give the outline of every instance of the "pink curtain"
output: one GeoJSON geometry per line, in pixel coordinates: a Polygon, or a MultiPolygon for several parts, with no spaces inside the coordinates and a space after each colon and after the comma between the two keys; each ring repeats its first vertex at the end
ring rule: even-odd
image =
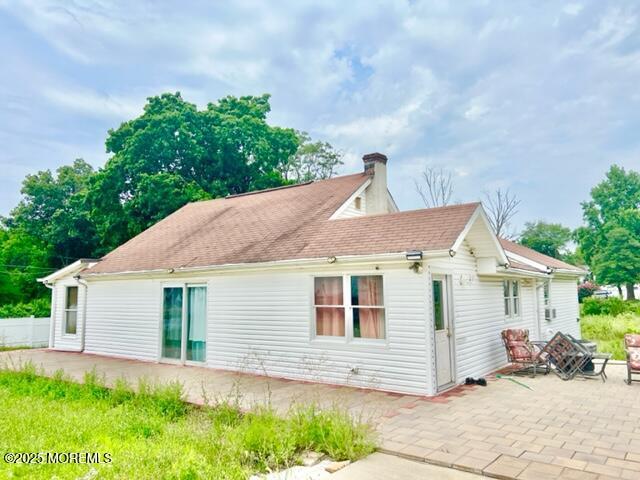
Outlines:
{"type": "MultiPolygon", "coordinates": [[[[359,308],[360,332],[362,338],[369,338],[380,339],[384,338],[384,309],[380,308],[363,308],[359,308]]],[[[382,289],[382,278],[377,276],[362,276],[358,278],[358,304],[361,306],[383,306],[382,289]]]]}
{"type": "Polygon", "coordinates": [[[342,277],[315,278],[315,291],[316,319],[316,334],[323,336],[345,336],[345,313],[344,308],[334,307],[321,307],[321,305],[344,305],[342,277]]]}

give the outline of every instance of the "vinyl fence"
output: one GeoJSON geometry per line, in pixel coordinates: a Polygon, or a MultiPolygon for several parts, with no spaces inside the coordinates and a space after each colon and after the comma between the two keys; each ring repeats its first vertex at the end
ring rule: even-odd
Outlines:
{"type": "Polygon", "coordinates": [[[43,347],[48,345],[50,317],[40,318],[28,317],[26,318],[0,318],[0,346],[18,346],[43,347]]]}

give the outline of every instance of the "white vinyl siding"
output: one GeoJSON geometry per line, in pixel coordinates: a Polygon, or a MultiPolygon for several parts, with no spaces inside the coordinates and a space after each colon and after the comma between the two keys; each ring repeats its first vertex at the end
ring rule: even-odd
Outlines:
{"type": "MultiPolygon", "coordinates": [[[[420,394],[427,394],[425,291],[424,275],[412,273],[408,268],[376,272],[384,275],[387,340],[382,344],[368,345],[314,338],[312,333],[313,275],[301,273],[280,273],[213,277],[210,281],[209,313],[208,364],[216,368],[247,371],[279,377],[312,380],[420,394]]],[[[349,271],[341,273],[366,274],[370,272],[349,271]]]]}
{"type": "Polygon", "coordinates": [[[366,214],[366,194],[364,190],[360,195],[352,200],[346,208],[337,218],[351,218],[363,216],[366,214]],[[360,208],[357,208],[359,203],[360,208]]]}
{"type": "Polygon", "coordinates": [[[87,310],[87,331],[85,341],[85,351],[91,353],[138,358],[148,360],[158,360],[162,286],[160,282],[151,280],[126,280],[124,281],[96,281],[89,283],[89,302],[87,310]]]}
{"type": "Polygon", "coordinates": [[[555,317],[548,321],[544,320],[544,316],[542,317],[543,335],[548,341],[558,330],[570,334],[577,338],[580,338],[579,309],[577,290],[577,282],[575,278],[570,278],[554,277],[550,284],[550,296],[552,307],[555,311],[555,317]]]}
{"type": "Polygon", "coordinates": [[[432,261],[430,265],[439,272],[452,272],[453,321],[456,375],[457,382],[462,382],[468,376],[478,377],[489,373],[504,366],[507,361],[500,334],[505,328],[528,328],[532,338],[537,338],[537,323],[535,311],[535,288],[533,280],[520,280],[520,316],[505,322],[503,295],[503,284],[501,278],[483,277],[478,276],[475,258],[469,254],[469,248],[466,241],[453,259],[432,261]]]}

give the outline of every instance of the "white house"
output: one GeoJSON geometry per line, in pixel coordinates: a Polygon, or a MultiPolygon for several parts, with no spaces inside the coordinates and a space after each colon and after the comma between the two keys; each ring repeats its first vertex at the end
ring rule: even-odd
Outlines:
{"type": "Polygon", "coordinates": [[[204,365],[212,368],[246,371],[273,376],[343,384],[430,396],[463,381],[468,376],[482,376],[505,365],[506,358],[499,333],[505,328],[528,327],[533,338],[547,338],[558,330],[579,336],[577,278],[582,270],[494,236],[480,203],[399,212],[386,186],[387,157],[377,153],[364,156],[365,172],[326,180],[188,204],[99,260],[81,260],[41,280],[53,290],[50,348],[172,363],[204,365]]]}

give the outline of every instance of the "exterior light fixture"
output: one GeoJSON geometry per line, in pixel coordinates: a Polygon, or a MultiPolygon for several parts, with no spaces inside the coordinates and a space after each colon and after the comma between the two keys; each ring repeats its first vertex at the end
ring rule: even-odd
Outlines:
{"type": "Polygon", "coordinates": [[[406,259],[409,261],[421,261],[423,257],[423,252],[421,251],[416,250],[406,251],[406,259]]]}
{"type": "Polygon", "coordinates": [[[338,259],[334,256],[331,256],[327,258],[327,262],[330,264],[332,264],[336,262],[337,260],[338,259]]]}
{"type": "Polygon", "coordinates": [[[456,255],[456,251],[452,249],[450,249],[449,252],[450,257],[452,257],[452,258],[456,255]]]}

